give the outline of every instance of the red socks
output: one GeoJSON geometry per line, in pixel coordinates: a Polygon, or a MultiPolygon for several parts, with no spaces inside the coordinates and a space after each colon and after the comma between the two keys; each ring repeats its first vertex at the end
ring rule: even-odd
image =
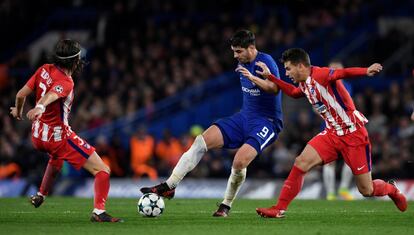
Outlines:
{"type": "Polygon", "coordinates": [[[396,188],[392,185],[382,180],[378,179],[374,180],[373,181],[373,192],[372,196],[383,196],[388,195],[394,193],[395,189],[396,188]]]}
{"type": "Polygon", "coordinates": [[[94,189],[94,208],[102,210],[105,210],[105,203],[108,195],[110,184],[110,179],[109,181],[110,176],[107,172],[103,171],[99,171],[95,176],[94,189]]]}
{"type": "Polygon", "coordinates": [[[294,165],[291,170],[289,175],[284,184],[281,191],[276,208],[282,210],[286,210],[291,201],[293,200],[300,191],[302,187],[304,179],[305,172],[303,171],[299,168],[294,165]]]}
{"type": "Polygon", "coordinates": [[[45,196],[48,195],[51,188],[61,168],[60,168],[49,163],[48,164],[44,174],[40,187],[39,192],[43,195],[45,196]]]}

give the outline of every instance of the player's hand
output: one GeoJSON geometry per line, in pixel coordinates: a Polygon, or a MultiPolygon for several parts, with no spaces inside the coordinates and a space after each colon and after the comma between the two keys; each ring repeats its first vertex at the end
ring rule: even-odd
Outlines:
{"type": "Polygon", "coordinates": [[[271,73],[269,69],[266,64],[260,61],[256,62],[255,64],[260,67],[262,71],[256,70],[256,73],[259,74],[265,78],[266,78],[271,75],[271,73]]]}
{"type": "Polygon", "coordinates": [[[414,121],[414,110],[411,115],[411,120],[414,121]]]}
{"type": "Polygon", "coordinates": [[[43,110],[39,108],[34,108],[30,110],[29,110],[27,114],[28,115],[26,115],[29,120],[33,121],[38,119],[42,116],[43,110]]]}
{"type": "Polygon", "coordinates": [[[380,72],[380,70],[381,72],[383,68],[381,64],[377,63],[376,63],[372,64],[372,65],[368,67],[367,71],[367,75],[369,76],[373,76],[380,72]]]}
{"type": "Polygon", "coordinates": [[[240,65],[236,68],[236,70],[235,71],[240,73],[245,77],[252,81],[253,80],[253,76],[250,72],[249,70],[248,70],[244,67],[240,65]]]}
{"type": "Polygon", "coordinates": [[[18,120],[23,120],[22,115],[22,111],[19,112],[16,107],[10,107],[10,113],[13,117],[14,118],[18,120]]]}

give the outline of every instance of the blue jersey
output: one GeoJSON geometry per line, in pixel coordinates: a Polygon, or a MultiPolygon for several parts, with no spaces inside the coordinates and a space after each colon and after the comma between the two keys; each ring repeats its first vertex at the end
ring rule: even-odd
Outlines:
{"type": "MultiPolygon", "coordinates": [[[[223,136],[223,147],[233,149],[238,148],[244,144],[249,144],[260,154],[265,148],[273,143],[277,139],[279,132],[283,129],[281,102],[281,93],[275,96],[273,93],[266,93],[249,80],[240,74],[240,79],[243,96],[243,105],[241,111],[229,117],[223,118],[214,123],[220,130],[223,136]]],[[[254,64],[258,61],[264,62],[269,68],[272,74],[279,76],[277,65],[270,55],[259,52],[255,60],[247,64],[239,64],[249,70],[253,75],[258,76],[255,71],[261,69],[254,64]]]]}
{"type": "MultiPolygon", "coordinates": [[[[254,115],[272,119],[274,123],[278,123],[278,126],[281,130],[283,125],[282,118],[281,91],[276,95],[272,93],[268,93],[262,90],[251,81],[247,78],[240,74],[240,79],[241,87],[243,94],[243,106],[240,112],[248,116],[254,115]]],[[[244,64],[238,63],[242,66],[249,70],[251,74],[252,74],[260,78],[262,77],[260,75],[256,74],[256,70],[262,70],[254,64],[259,61],[260,61],[266,64],[270,70],[270,72],[276,76],[276,77],[280,77],[278,68],[276,63],[270,55],[264,53],[258,52],[257,57],[250,63],[244,64]]]]}

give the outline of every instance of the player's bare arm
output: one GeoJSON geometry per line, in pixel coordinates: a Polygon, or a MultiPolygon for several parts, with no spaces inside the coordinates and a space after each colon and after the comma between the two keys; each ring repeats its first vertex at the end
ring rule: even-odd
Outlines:
{"type": "Polygon", "coordinates": [[[256,69],[256,73],[261,75],[262,76],[267,79],[269,79],[269,77],[271,74],[270,70],[265,63],[264,63],[260,61],[255,63],[257,64],[256,65],[260,67],[261,69],[261,71],[257,70],[256,69]]]}
{"type": "Polygon", "coordinates": [[[59,98],[57,94],[49,91],[40,99],[34,108],[28,111],[27,115],[26,115],[29,120],[33,121],[39,119],[46,109],[46,106],[55,101],[59,98]]]}
{"type": "Polygon", "coordinates": [[[263,70],[261,71],[256,70],[256,74],[257,73],[264,77],[269,81],[273,83],[286,94],[291,97],[294,98],[300,98],[304,96],[304,95],[299,88],[294,87],[294,86],[276,78],[274,75],[272,75],[269,69],[265,63],[261,62],[256,62],[256,65],[260,67],[263,70]]]}
{"type": "Polygon", "coordinates": [[[272,93],[277,94],[279,90],[276,84],[275,84],[267,79],[262,79],[258,77],[251,74],[247,69],[242,66],[239,65],[236,69],[235,71],[240,73],[258,86],[263,90],[269,93],[272,93]]]}
{"type": "Polygon", "coordinates": [[[372,65],[368,67],[367,71],[367,75],[369,76],[373,76],[377,74],[382,71],[383,68],[381,64],[377,63],[376,63],[372,64],[372,65]]]}
{"type": "Polygon", "coordinates": [[[14,107],[10,107],[10,113],[15,119],[19,120],[23,120],[23,108],[25,103],[26,97],[32,93],[32,91],[26,84],[24,87],[20,89],[16,95],[15,104],[15,106],[14,107]]]}

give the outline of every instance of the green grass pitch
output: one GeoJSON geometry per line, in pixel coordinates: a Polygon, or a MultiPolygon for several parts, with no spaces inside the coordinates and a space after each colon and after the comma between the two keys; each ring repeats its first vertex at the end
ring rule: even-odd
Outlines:
{"type": "Polygon", "coordinates": [[[166,209],[160,218],[145,218],[138,214],[136,207],[137,200],[131,199],[109,199],[107,207],[109,213],[123,218],[126,222],[117,224],[90,223],[89,220],[93,199],[49,197],[41,207],[36,209],[31,206],[26,198],[0,198],[0,234],[8,235],[15,234],[68,234],[72,235],[85,234],[158,234],[172,235],[177,234],[218,234],[284,234],[345,234],[349,235],[364,234],[405,234],[414,234],[414,203],[410,202],[409,209],[404,213],[399,212],[390,201],[368,200],[347,202],[343,201],[305,200],[297,200],[292,203],[285,219],[266,219],[256,216],[255,208],[269,206],[273,203],[273,200],[236,200],[228,218],[213,218],[212,214],[219,199],[180,199],[166,200],[166,209]]]}

